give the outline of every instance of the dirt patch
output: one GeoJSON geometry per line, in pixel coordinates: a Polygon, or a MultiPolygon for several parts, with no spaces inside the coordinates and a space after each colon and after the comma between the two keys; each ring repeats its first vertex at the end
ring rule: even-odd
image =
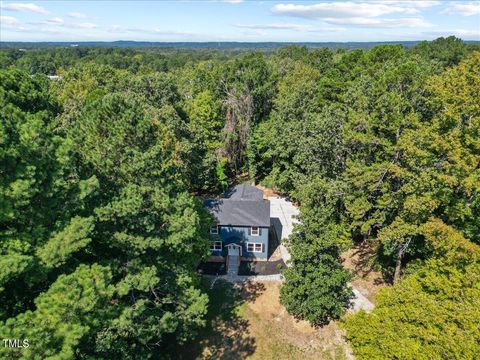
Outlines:
{"type": "Polygon", "coordinates": [[[255,340],[256,349],[248,359],[348,359],[350,353],[342,332],[334,321],[321,328],[313,328],[307,321],[298,321],[288,314],[286,310],[279,302],[280,283],[262,283],[264,290],[243,305],[240,312],[241,316],[249,322],[249,333],[255,340]]]}
{"type": "Polygon", "coordinates": [[[256,187],[262,190],[263,190],[263,194],[265,199],[269,197],[281,197],[282,195],[274,190],[270,188],[268,188],[259,184],[256,185],[256,187]]]}
{"type": "Polygon", "coordinates": [[[343,333],[338,327],[336,322],[332,322],[327,326],[318,329],[311,327],[306,321],[297,321],[287,313],[286,309],[279,303],[280,283],[251,281],[235,285],[222,280],[215,281],[214,287],[209,280],[204,279],[205,290],[209,295],[210,299],[206,327],[201,331],[196,339],[175,350],[175,358],[204,360],[209,359],[220,359],[229,360],[233,359],[268,360],[322,360],[353,359],[351,352],[343,337],[343,333]]]}
{"type": "Polygon", "coordinates": [[[351,271],[353,275],[352,285],[369,300],[375,304],[375,296],[380,289],[389,285],[385,280],[381,273],[377,271],[373,268],[373,261],[374,251],[369,244],[361,244],[353,247],[341,255],[343,266],[351,271]]]}

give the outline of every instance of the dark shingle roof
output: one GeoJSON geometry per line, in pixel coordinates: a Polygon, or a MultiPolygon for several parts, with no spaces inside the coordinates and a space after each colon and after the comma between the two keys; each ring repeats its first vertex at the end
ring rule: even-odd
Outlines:
{"type": "Polygon", "coordinates": [[[263,191],[255,187],[245,184],[241,184],[229,189],[225,192],[224,197],[233,200],[263,200],[263,191]]]}
{"type": "Polygon", "coordinates": [[[263,199],[263,191],[248,185],[239,185],[234,188],[228,190],[225,194],[227,198],[217,199],[209,199],[204,202],[205,207],[215,216],[219,225],[255,226],[266,227],[270,227],[270,202],[263,199]]]}

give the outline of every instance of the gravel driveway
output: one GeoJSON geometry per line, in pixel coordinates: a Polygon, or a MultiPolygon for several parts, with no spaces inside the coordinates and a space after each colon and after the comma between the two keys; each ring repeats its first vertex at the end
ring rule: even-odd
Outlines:
{"type": "Polygon", "coordinates": [[[290,255],[284,244],[282,244],[282,240],[286,239],[292,232],[294,223],[299,222],[296,218],[300,211],[289,201],[284,198],[278,197],[268,197],[270,204],[270,213],[271,221],[277,235],[280,244],[279,246],[282,257],[285,263],[290,259],[290,255]]]}

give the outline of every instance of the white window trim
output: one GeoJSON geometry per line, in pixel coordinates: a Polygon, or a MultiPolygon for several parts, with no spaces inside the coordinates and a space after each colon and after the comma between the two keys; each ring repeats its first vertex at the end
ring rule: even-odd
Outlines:
{"type": "Polygon", "coordinates": [[[215,225],[211,227],[210,230],[210,234],[218,234],[219,232],[219,226],[217,225],[215,225]]]}
{"type": "Polygon", "coordinates": [[[250,234],[251,232],[251,236],[260,236],[260,227],[253,227],[252,225],[251,229],[250,234]],[[256,233],[254,233],[254,228],[256,228],[256,233]]]}
{"type": "Polygon", "coordinates": [[[210,250],[213,251],[222,251],[223,247],[223,242],[221,241],[212,241],[210,245],[210,250]]]}
{"type": "Polygon", "coordinates": [[[258,253],[263,253],[263,243],[258,243],[248,242],[246,243],[247,247],[247,251],[249,252],[258,253]],[[249,245],[251,245],[253,246],[253,250],[249,250],[249,245]],[[257,245],[260,245],[260,250],[256,250],[257,245]]]}

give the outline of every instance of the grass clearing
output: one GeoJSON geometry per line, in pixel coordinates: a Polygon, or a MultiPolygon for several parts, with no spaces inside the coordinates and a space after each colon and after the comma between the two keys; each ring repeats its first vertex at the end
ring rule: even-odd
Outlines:
{"type": "Polygon", "coordinates": [[[180,359],[253,359],[257,360],[284,359],[314,359],[319,360],[328,359],[337,360],[350,358],[350,353],[341,331],[335,322],[319,329],[313,328],[305,321],[297,321],[290,316],[279,302],[279,294],[280,284],[275,282],[250,282],[239,285],[234,285],[219,279],[211,289],[211,282],[206,281],[205,285],[210,297],[210,301],[206,327],[194,341],[181,348],[178,353],[180,359]]]}

